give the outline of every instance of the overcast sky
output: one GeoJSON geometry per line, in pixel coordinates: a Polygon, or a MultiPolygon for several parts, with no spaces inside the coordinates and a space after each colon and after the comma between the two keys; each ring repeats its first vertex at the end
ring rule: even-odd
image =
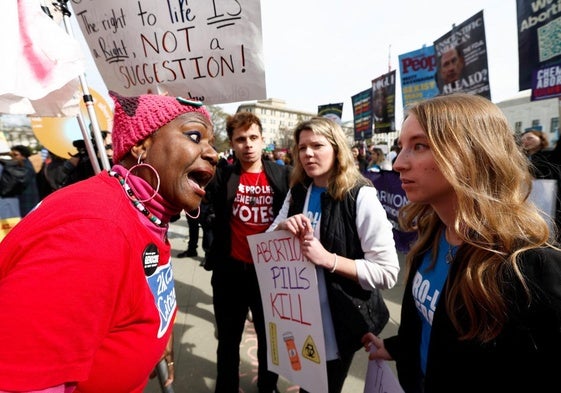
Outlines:
{"type": "MultiPolygon", "coordinates": [[[[285,100],[288,108],[316,112],[318,105],[343,102],[343,121],[352,121],[352,96],[370,87],[373,79],[387,72],[389,68],[398,70],[396,124],[400,125],[402,118],[398,56],[426,45],[432,45],[433,41],[483,9],[485,25],[492,101],[499,102],[518,94],[518,55],[515,0],[463,0],[459,1],[429,0],[356,0],[345,2],[338,0],[262,0],[261,5],[267,97],[285,100]]],[[[104,88],[96,69],[90,69],[87,76],[90,86],[103,92],[104,88]]],[[[228,113],[234,113],[240,103],[221,105],[228,113]]],[[[76,23],[75,35],[81,35],[76,23]]]]}

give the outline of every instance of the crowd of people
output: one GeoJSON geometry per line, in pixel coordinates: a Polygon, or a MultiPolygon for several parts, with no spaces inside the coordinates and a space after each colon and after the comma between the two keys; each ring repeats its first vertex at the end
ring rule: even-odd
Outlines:
{"type": "Polygon", "coordinates": [[[17,205],[17,210],[19,213],[19,217],[25,217],[34,207],[39,201],[39,190],[37,184],[35,169],[30,159],[32,152],[29,147],[22,145],[16,145],[11,148],[10,156],[0,162],[0,176],[5,180],[5,176],[10,175],[10,181],[4,181],[0,182],[0,194],[2,198],[13,198],[17,205]]]}
{"type": "MultiPolygon", "coordinates": [[[[257,390],[261,393],[278,392],[278,375],[268,369],[268,346],[262,298],[247,236],[277,230],[287,230],[299,240],[303,255],[312,263],[317,274],[321,323],[324,334],[328,393],[341,393],[355,353],[364,347],[372,359],[395,360],[399,382],[405,392],[548,391],[557,384],[561,343],[561,251],[558,247],[559,234],[528,199],[534,179],[560,179],[559,147],[549,151],[542,133],[532,129],[516,140],[501,110],[484,97],[459,93],[424,100],[407,109],[400,135],[387,154],[378,146],[348,145],[342,128],[334,121],[321,116],[300,122],[294,129],[292,150],[267,153],[260,119],[254,113],[240,112],[225,119],[232,155],[221,159],[215,149],[212,118],[202,103],[177,97],[149,94],[129,98],[110,91],[115,107],[111,142],[105,146],[112,151],[112,169],[71,182],[66,178],[73,162],[50,155],[33,181],[35,198],[21,194],[22,219],[0,244],[0,392],[142,392],[158,363],[166,365],[165,385],[171,387],[176,374],[172,332],[177,309],[171,259],[198,256],[199,230],[203,231],[204,268],[211,271],[212,300],[216,327],[216,393],[239,392],[240,345],[249,312],[257,335],[257,390]],[[401,228],[418,234],[407,255],[400,327],[395,337],[381,337],[389,317],[382,292],[396,284],[400,267],[390,222],[365,172],[397,171],[409,202],[398,211],[401,228]],[[184,213],[190,225],[187,249],[173,257],[168,236],[169,226],[184,213]]],[[[12,149],[12,158],[26,168],[30,150],[17,146],[12,149]]],[[[555,220],[559,224],[559,199],[555,220]]]]}
{"type": "MultiPolygon", "coordinates": [[[[23,218],[46,196],[63,187],[91,177],[95,174],[94,170],[84,144],[84,140],[76,140],[72,142],[76,149],[76,153],[66,158],[60,157],[47,149],[43,148],[41,152],[34,153],[29,146],[21,145],[14,145],[6,156],[0,159],[0,177],[4,168],[12,166],[19,167],[21,171],[25,173],[20,185],[14,188],[10,182],[0,182],[0,197],[5,198],[14,198],[17,203],[17,216],[23,218]],[[40,162],[40,168],[36,169],[31,160],[31,156],[36,156],[40,162]]],[[[104,150],[97,149],[92,138],[92,142],[99,166],[101,166],[101,155],[104,151],[108,158],[110,165],[112,165],[112,156],[111,133],[105,130],[101,132],[105,143],[104,150]]]]}

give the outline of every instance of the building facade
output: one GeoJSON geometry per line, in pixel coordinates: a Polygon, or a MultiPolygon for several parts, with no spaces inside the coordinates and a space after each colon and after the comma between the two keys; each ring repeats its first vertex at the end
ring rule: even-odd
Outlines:
{"type": "Polygon", "coordinates": [[[291,145],[292,137],[292,133],[296,125],[301,121],[307,120],[316,115],[316,114],[288,108],[285,101],[280,99],[270,98],[265,100],[260,100],[253,103],[249,103],[243,104],[238,107],[237,112],[251,112],[261,119],[263,130],[263,137],[269,150],[280,149],[288,149],[291,145]]]}
{"type": "MultiPolygon", "coordinates": [[[[296,126],[299,122],[307,120],[318,114],[294,109],[288,108],[284,100],[273,98],[269,99],[243,104],[238,107],[237,112],[251,112],[260,118],[263,129],[263,136],[268,150],[285,149],[290,149],[292,145],[293,133],[296,126]]],[[[349,146],[354,142],[352,121],[351,124],[342,124],[343,129],[347,135],[349,146]]]]}

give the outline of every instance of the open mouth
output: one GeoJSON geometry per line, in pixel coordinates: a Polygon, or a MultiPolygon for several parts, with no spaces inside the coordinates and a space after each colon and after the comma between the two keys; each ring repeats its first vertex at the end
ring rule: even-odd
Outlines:
{"type": "Polygon", "coordinates": [[[197,171],[195,170],[188,173],[188,179],[197,184],[200,188],[204,189],[212,179],[213,175],[207,171],[197,171]]]}

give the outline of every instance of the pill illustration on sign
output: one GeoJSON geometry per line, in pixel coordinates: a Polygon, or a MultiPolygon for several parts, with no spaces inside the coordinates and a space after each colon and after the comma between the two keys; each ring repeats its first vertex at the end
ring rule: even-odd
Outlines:
{"type": "Polygon", "coordinates": [[[300,361],[296,347],[293,334],[291,332],[287,332],[283,334],[283,338],[285,342],[291,364],[292,369],[296,371],[301,370],[301,365],[300,361]]]}

